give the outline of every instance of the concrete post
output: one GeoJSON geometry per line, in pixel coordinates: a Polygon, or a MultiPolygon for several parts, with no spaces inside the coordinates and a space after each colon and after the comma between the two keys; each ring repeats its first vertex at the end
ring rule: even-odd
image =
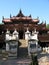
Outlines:
{"type": "Polygon", "coordinates": [[[30,36],[30,33],[27,27],[27,31],[25,33],[25,40],[29,40],[30,36]]]}
{"type": "Polygon", "coordinates": [[[9,51],[9,45],[10,44],[6,43],[6,51],[9,51]]]}

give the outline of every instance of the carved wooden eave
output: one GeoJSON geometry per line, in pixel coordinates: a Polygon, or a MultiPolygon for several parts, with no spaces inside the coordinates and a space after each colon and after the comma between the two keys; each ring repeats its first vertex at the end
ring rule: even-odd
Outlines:
{"type": "Polygon", "coordinates": [[[1,21],[4,23],[12,23],[14,21],[31,21],[33,23],[39,23],[39,20],[37,19],[32,19],[32,18],[27,16],[23,17],[15,17],[17,16],[9,18],[5,18],[1,21]]]}
{"type": "Polygon", "coordinates": [[[37,19],[32,19],[31,15],[29,16],[24,16],[24,15],[21,10],[20,10],[18,14],[17,15],[17,16],[10,17],[12,16],[9,17],[11,18],[5,18],[1,21],[4,23],[11,23],[15,21],[15,22],[18,21],[25,21],[23,22],[28,21],[29,21],[33,23],[38,23],[40,21],[37,19]]]}
{"type": "Polygon", "coordinates": [[[47,35],[38,35],[38,40],[39,38],[40,42],[49,42],[49,34],[45,34],[47,35]]]}
{"type": "Polygon", "coordinates": [[[39,20],[37,19],[32,19],[32,22],[35,23],[39,23],[39,20]]]}
{"type": "Polygon", "coordinates": [[[1,21],[4,23],[8,23],[12,22],[9,18],[5,18],[1,21]]]}
{"type": "Polygon", "coordinates": [[[26,16],[24,17],[13,17],[10,19],[14,21],[15,20],[20,21],[25,20],[23,21],[27,20],[25,21],[29,20],[28,21],[32,19],[32,18],[26,16]]]}

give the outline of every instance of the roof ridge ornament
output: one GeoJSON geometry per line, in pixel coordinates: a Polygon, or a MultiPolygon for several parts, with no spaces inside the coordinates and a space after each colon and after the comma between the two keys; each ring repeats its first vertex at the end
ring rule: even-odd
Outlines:
{"type": "Polygon", "coordinates": [[[38,19],[39,19],[38,15],[37,18],[38,19]]]}
{"type": "Polygon", "coordinates": [[[21,8],[19,12],[22,13],[21,8]]]}
{"type": "Polygon", "coordinates": [[[30,13],[29,17],[32,17],[30,13]]]}
{"type": "Polygon", "coordinates": [[[16,17],[24,17],[24,13],[23,15],[21,8],[19,11],[19,12],[16,17]]]}
{"type": "Polygon", "coordinates": [[[4,16],[2,16],[3,21],[4,20],[4,16]]]}
{"type": "Polygon", "coordinates": [[[46,25],[46,21],[45,19],[45,23],[46,25]]]}
{"type": "Polygon", "coordinates": [[[10,13],[10,19],[12,17],[10,13]]]}

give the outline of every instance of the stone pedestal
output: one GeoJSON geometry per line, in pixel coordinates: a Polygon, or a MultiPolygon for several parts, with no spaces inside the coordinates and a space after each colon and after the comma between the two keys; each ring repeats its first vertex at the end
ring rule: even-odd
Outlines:
{"type": "Polygon", "coordinates": [[[38,51],[38,42],[35,40],[31,39],[29,40],[28,41],[28,54],[29,56],[34,53],[37,53],[38,51]]]}
{"type": "Polygon", "coordinates": [[[18,41],[14,40],[11,40],[9,43],[9,49],[10,47],[9,52],[9,56],[16,57],[17,57],[18,45],[18,41]]]}
{"type": "Polygon", "coordinates": [[[9,45],[10,44],[6,43],[6,51],[9,51],[9,45]]]}

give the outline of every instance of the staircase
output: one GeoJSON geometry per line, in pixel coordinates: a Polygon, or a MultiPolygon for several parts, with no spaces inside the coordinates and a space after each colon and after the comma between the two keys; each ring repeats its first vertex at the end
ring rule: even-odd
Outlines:
{"type": "Polygon", "coordinates": [[[27,40],[21,39],[18,41],[21,43],[20,47],[27,47],[27,40]]]}
{"type": "Polygon", "coordinates": [[[19,48],[18,52],[19,50],[18,55],[19,57],[24,58],[28,56],[28,50],[27,45],[27,41],[23,39],[20,39],[19,42],[21,45],[20,44],[19,48]]]}

